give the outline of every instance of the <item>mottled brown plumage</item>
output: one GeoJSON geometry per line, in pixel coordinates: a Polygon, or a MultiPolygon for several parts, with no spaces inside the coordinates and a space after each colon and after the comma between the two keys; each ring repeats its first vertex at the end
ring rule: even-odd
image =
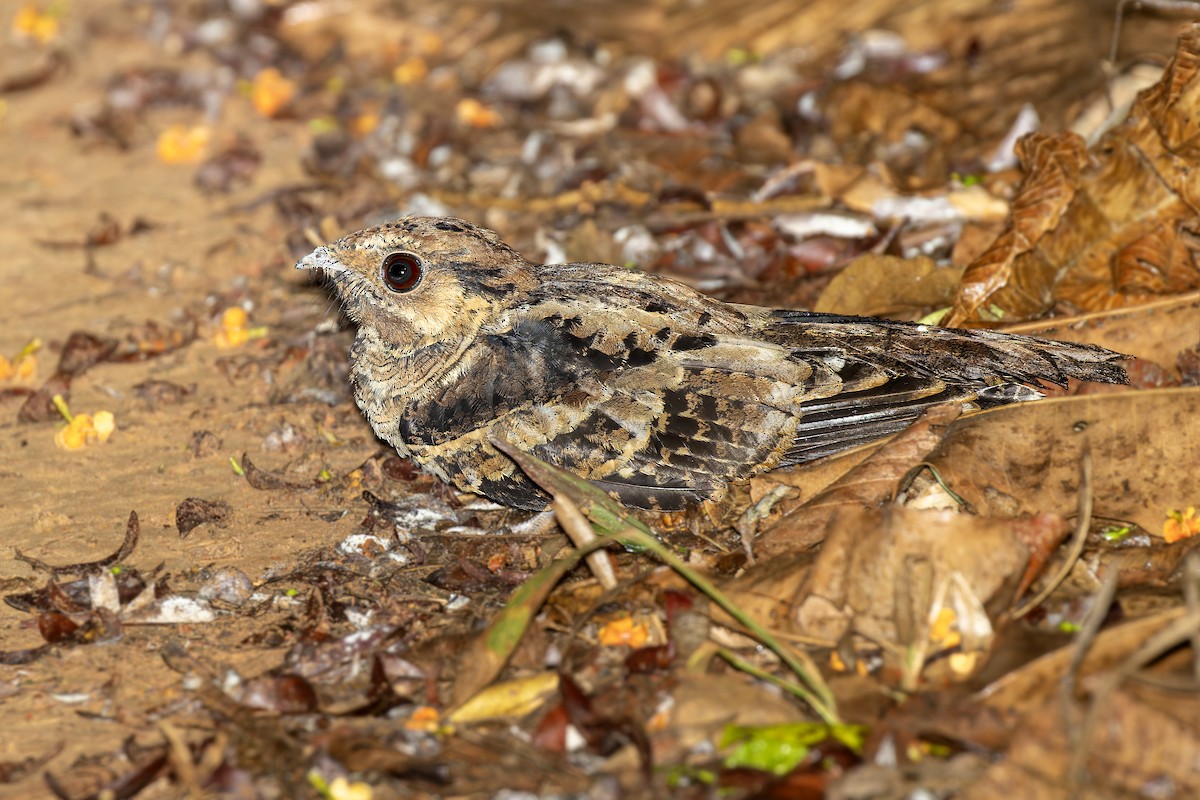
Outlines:
{"type": "Polygon", "coordinates": [[[504,440],[591,480],[632,506],[669,510],[722,493],[728,482],[839,451],[902,429],[933,403],[952,401],[1006,402],[1037,394],[1019,384],[1076,379],[1125,382],[1118,354],[1105,349],[978,330],[959,330],[873,319],[725,304],[671,280],[605,264],[536,265],[528,262],[488,230],[451,218],[407,218],[343,238],[310,254],[296,266],[326,274],[359,331],[350,355],[354,396],[378,436],[446,481],[513,507],[540,510],[548,499],[491,441],[504,440]]]}

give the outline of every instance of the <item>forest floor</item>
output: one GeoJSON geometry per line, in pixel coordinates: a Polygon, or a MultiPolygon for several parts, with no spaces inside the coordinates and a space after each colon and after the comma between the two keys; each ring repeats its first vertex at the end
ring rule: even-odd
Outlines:
{"type": "Polygon", "coordinates": [[[1200,528],[1200,258],[1196,257],[1200,33],[1175,19],[1128,20],[1119,74],[1102,70],[1111,23],[1089,3],[1020,1],[981,19],[948,0],[915,12],[879,3],[765,4],[751,20],[738,3],[581,5],[571,21],[555,5],[247,2],[0,2],[10,41],[0,61],[0,252],[0,644],[0,797],[481,797],[912,797],[1186,797],[1200,792],[1196,637],[1200,636],[1200,563],[1189,557],[1200,528]],[[404,213],[460,216],[495,229],[530,260],[604,261],[665,273],[733,302],[991,326],[1102,345],[1128,354],[1132,389],[1072,384],[1056,398],[965,417],[928,418],[893,441],[736,487],[721,503],[604,526],[597,501],[566,485],[559,492],[611,534],[642,520],[670,545],[667,554],[608,549],[619,582],[609,589],[576,561],[564,531],[513,528],[527,517],[455,492],[388,451],[355,408],[345,376],[353,329],[325,288],[291,267],[316,245],[404,213]],[[734,622],[686,568],[690,565],[772,633],[734,622]],[[506,688],[482,711],[462,703],[490,684],[506,688]],[[497,629],[513,637],[513,650],[487,649],[497,629]],[[507,603],[530,616],[523,626],[500,614],[507,603]],[[1106,91],[1120,104],[1105,132],[1106,91]]]}

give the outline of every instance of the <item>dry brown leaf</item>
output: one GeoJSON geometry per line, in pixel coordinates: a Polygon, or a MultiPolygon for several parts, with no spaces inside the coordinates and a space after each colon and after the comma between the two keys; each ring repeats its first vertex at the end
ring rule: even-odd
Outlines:
{"type": "Polygon", "coordinates": [[[687,672],[679,675],[671,690],[670,727],[672,735],[661,742],[665,750],[655,754],[660,761],[668,762],[685,758],[690,750],[704,742],[713,742],[728,724],[761,726],[784,724],[795,720],[794,712],[786,705],[779,702],[778,696],[757,682],[752,683],[723,676],[687,672]]]}
{"type": "Polygon", "coordinates": [[[870,456],[847,471],[819,493],[793,510],[782,503],[783,517],[759,537],[753,548],[760,558],[770,559],[785,553],[801,551],[815,546],[823,540],[828,522],[839,510],[875,506],[893,495],[898,480],[938,445],[947,428],[961,413],[961,407],[953,404],[932,407],[914,424],[873,451],[870,456]]]}
{"type": "Polygon", "coordinates": [[[1061,672],[1027,698],[1012,698],[1028,711],[1014,735],[1007,758],[995,764],[959,796],[973,800],[1000,797],[1060,799],[1071,779],[1072,746],[1079,747],[1086,757],[1083,786],[1074,795],[1081,797],[1108,797],[1140,795],[1151,785],[1171,785],[1173,796],[1195,796],[1200,789],[1200,772],[1194,768],[1200,756],[1200,730],[1196,723],[1200,710],[1200,703],[1195,692],[1173,692],[1131,684],[1106,697],[1090,729],[1063,730],[1063,720],[1076,717],[1074,709],[1064,709],[1056,690],[1061,672]],[[1079,735],[1084,739],[1072,744],[1079,735]]]}
{"type": "Polygon", "coordinates": [[[1181,352],[1200,343],[1200,291],[1126,308],[1050,320],[1025,323],[1005,327],[1004,331],[1072,342],[1096,344],[1170,368],[1176,364],[1181,352]]]}
{"type": "MultiPolygon", "coordinates": [[[[794,604],[801,595],[800,588],[805,584],[816,555],[813,550],[796,553],[786,553],[776,557],[759,560],[753,567],[720,587],[727,597],[749,616],[773,631],[793,629],[794,624],[791,618],[794,604]]],[[[738,625],[725,613],[715,606],[712,610],[712,619],[720,624],[734,626],[738,625]]],[[[837,640],[828,639],[818,642],[828,647],[834,646],[837,640]]]]}
{"type": "Polygon", "coordinates": [[[951,144],[962,134],[961,126],[950,116],[935,110],[899,88],[862,82],[851,82],[834,87],[824,111],[831,124],[830,136],[842,150],[844,159],[853,163],[885,163],[906,190],[942,185],[950,171],[951,144]],[[921,131],[921,144],[914,144],[913,131],[921,131]]]}
{"type": "Polygon", "coordinates": [[[849,210],[866,215],[872,214],[877,202],[897,196],[898,192],[894,185],[877,171],[853,164],[830,164],[814,161],[803,162],[804,167],[810,170],[821,195],[831,198],[835,198],[849,210]]]}
{"type": "MultiPolygon", "coordinates": [[[[735,47],[761,53],[802,47],[806,57],[815,62],[844,47],[847,37],[873,28],[897,33],[914,53],[929,52],[945,56],[945,64],[926,76],[908,76],[914,95],[929,108],[953,118],[970,134],[961,144],[994,142],[1002,137],[1023,104],[1034,103],[1041,117],[1053,129],[1065,127],[1073,103],[1102,87],[1104,75],[1097,65],[1105,54],[1111,28],[1111,13],[1099,13],[1091,0],[1015,0],[1002,4],[972,0],[909,0],[902,2],[871,0],[843,0],[837,3],[797,3],[792,0],[765,0],[750,6],[738,0],[712,0],[702,4],[670,2],[662,38],[667,50],[677,54],[701,52],[719,58],[735,47]]],[[[1170,38],[1143,37],[1134,52],[1152,52],[1170,48],[1170,38]]],[[[956,155],[963,158],[967,149],[957,149],[956,155]]]]}
{"type": "Polygon", "coordinates": [[[954,267],[940,267],[929,257],[906,259],[894,256],[865,253],[857,258],[833,278],[814,306],[813,311],[867,316],[914,317],[935,308],[947,306],[951,303],[963,271],[954,267]]]}
{"type": "MultiPolygon", "coordinates": [[[[1055,135],[1033,134],[1019,141],[1016,149],[1029,174],[1019,193],[1013,200],[1009,227],[966,271],[948,324],[955,325],[974,319],[1024,319],[1039,315],[1052,305],[1058,265],[1036,250],[1036,245],[1054,231],[1071,210],[1082,170],[1088,164],[1082,138],[1072,134],[1055,135]]],[[[1083,230],[1083,220],[1071,218],[1063,234],[1083,238],[1092,232],[1083,230]]]]}
{"type": "MultiPolygon", "coordinates": [[[[976,692],[973,698],[996,709],[1013,710],[1020,714],[1034,712],[1043,707],[1049,696],[1056,691],[1058,682],[1066,673],[1075,654],[1074,647],[1066,646],[1052,651],[1029,662],[1017,669],[1006,672],[999,678],[976,692]]],[[[1107,628],[1100,633],[1092,643],[1080,667],[1080,676],[1086,676],[1111,669],[1135,651],[1155,634],[1184,615],[1186,609],[1179,607],[1147,617],[1107,628]]]]}
{"type": "Polygon", "coordinates": [[[930,586],[958,574],[975,595],[989,605],[1006,607],[1029,559],[1028,549],[1013,532],[1014,520],[978,517],[960,513],[889,507],[876,510],[843,511],[831,521],[826,541],[800,594],[803,598],[796,609],[794,621],[799,631],[806,635],[835,640],[851,629],[876,641],[901,643],[897,626],[897,588],[909,574],[908,567],[916,557],[929,565],[930,586]]]}
{"type": "Polygon", "coordinates": [[[1148,531],[1159,531],[1167,509],[1194,505],[1198,491],[1194,466],[1200,463],[1200,388],[1183,388],[1045,399],[1035,403],[1011,405],[963,418],[953,424],[937,451],[929,458],[949,487],[985,516],[1012,516],[1046,511],[1069,515],[1076,507],[1080,457],[1085,445],[1090,447],[1094,466],[1094,516],[1134,522],[1148,531]]]}
{"type": "Polygon", "coordinates": [[[972,321],[1025,320],[1039,317],[1058,305],[1091,311],[1147,302],[1159,295],[1196,289],[1200,284],[1200,187],[1195,176],[1200,165],[1200,75],[1200,26],[1191,26],[1179,40],[1178,50],[1160,82],[1139,96],[1126,122],[1106,134],[1090,151],[1077,134],[1031,134],[1016,146],[1027,175],[1014,201],[1008,229],[967,270],[948,325],[972,321]]]}
{"type": "Polygon", "coordinates": [[[776,505],[776,510],[783,511],[797,506],[811,499],[836,481],[875,452],[887,440],[882,440],[863,445],[817,460],[760,474],[750,480],[751,500],[757,502],[781,484],[799,491],[789,506],[782,504],[776,505]]]}
{"type": "Polygon", "coordinates": [[[1003,220],[999,223],[979,224],[971,223],[964,225],[958,239],[955,243],[951,259],[951,263],[957,268],[965,269],[967,265],[973,262],[989,248],[1003,230],[1003,220]]]}

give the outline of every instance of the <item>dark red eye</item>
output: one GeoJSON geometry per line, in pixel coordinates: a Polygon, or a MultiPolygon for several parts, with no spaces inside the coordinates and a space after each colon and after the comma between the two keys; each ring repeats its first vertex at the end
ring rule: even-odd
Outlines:
{"type": "Polygon", "coordinates": [[[404,252],[390,254],[384,258],[382,269],[382,277],[387,286],[392,290],[399,293],[411,291],[419,284],[423,276],[423,268],[421,260],[413,254],[404,252]]]}

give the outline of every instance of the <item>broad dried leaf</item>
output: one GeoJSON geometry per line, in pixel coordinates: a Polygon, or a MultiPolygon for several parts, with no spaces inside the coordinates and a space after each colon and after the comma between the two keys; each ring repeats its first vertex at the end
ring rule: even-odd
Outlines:
{"type": "Polygon", "coordinates": [[[909,574],[914,558],[919,558],[929,565],[931,587],[957,573],[974,595],[989,605],[1007,606],[1030,557],[1027,547],[1014,533],[1013,521],[941,511],[925,511],[896,507],[877,510],[844,512],[831,521],[827,540],[799,594],[803,599],[796,609],[794,621],[801,633],[837,640],[850,628],[876,641],[899,642],[897,593],[892,590],[909,574]]]}
{"type": "MultiPolygon", "coordinates": [[[[1026,715],[1012,737],[1012,745],[1005,759],[997,762],[959,796],[968,800],[982,800],[1001,796],[1052,800],[1064,796],[1064,789],[1076,778],[1083,779],[1074,796],[1099,798],[1144,795],[1149,785],[1170,785],[1172,797],[1196,796],[1200,789],[1200,772],[1194,767],[1200,757],[1200,728],[1195,724],[1200,707],[1195,691],[1171,691],[1129,683],[1099,704],[1094,725],[1067,732],[1063,720],[1075,718],[1075,708],[1063,708],[1060,694],[1036,694],[1040,704],[1026,715]],[[1085,758],[1083,775],[1071,775],[1072,756],[1077,749],[1085,758]]],[[[1057,680],[1044,688],[1057,689],[1057,680]]]]}
{"type": "Polygon", "coordinates": [[[785,514],[783,518],[761,535],[755,544],[755,552],[759,557],[767,559],[789,552],[795,552],[813,547],[823,539],[828,521],[841,509],[856,509],[877,505],[893,495],[898,480],[938,445],[947,427],[962,413],[959,406],[952,404],[932,407],[917,422],[874,451],[871,455],[801,506],[785,514]]]}
{"type": "Polygon", "coordinates": [[[1017,150],[1028,175],[1012,205],[1009,227],[967,270],[948,325],[970,321],[1021,320],[1039,317],[1058,305],[1087,310],[1114,308],[1148,301],[1158,295],[1181,292],[1200,287],[1200,193],[1200,145],[1200,26],[1191,26],[1180,39],[1176,54],[1159,83],[1140,95],[1125,123],[1110,131],[1089,151],[1078,134],[1033,134],[1019,141],[1017,150]]]}
{"type": "Polygon", "coordinates": [[[447,716],[447,720],[454,723],[467,724],[499,719],[507,717],[521,717],[539,708],[558,687],[559,675],[554,672],[543,672],[527,677],[492,685],[477,693],[447,716]]]}
{"type": "Polygon", "coordinates": [[[792,469],[776,471],[756,478],[756,494],[764,494],[772,481],[801,489],[801,500],[797,505],[784,501],[779,506],[784,516],[759,535],[753,547],[760,563],[722,587],[728,596],[751,617],[764,620],[771,629],[787,626],[791,599],[801,596],[799,588],[805,583],[813,557],[813,548],[824,540],[830,519],[840,510],[857,510],[879,504],[892,495],[898,479],[936,446],[944,432],[946,424],[958,414],[955,406],[941,406],[933,409],[907,430],[882,443],[877,443],[792,469]]]}
{"type": "Polygon", "coordinates": [[[176,525],[181,538],[185,538],[198,526],[210,523],[219,527],[227,527],[229,520],[233,513],[232,505],[222,500],[208,500],[201,498],[189,497],[180,502],[176,508],[176,525]]]}
{"type": "Polygon", "coordinates": [[[918,315],[932,308],[948,306],[952,301],[963,271],[953,267],[940,267],[929,257],[905,259],[894,256],[867,253],[858,257],[832,279],[813,308],[817,312],[872,316],[918,315]]]}
{"type": "Polygon", "coordinates": [[[1200,293],[1193,293],[1126,308],[1073,317],[1065,317],[1004,327],[1005,331],[1071,342],[1095,344],[1167,367],[1176,364],[1183,350],[1200,344],[1200,293]]]}
{"type": "Polygon", "coordinates": [[[896,176],[896,182],[907,190],[940,186],[950,172],[950,155],[955,149],[950,145],[961,137],[963,127],[949,114],[943,113],[913,97],[909,92],[893,86],[880,86],[858,81],[834,87],[825,110],[831,125],[831,137],[843,150],[843,158],[852,163],[884,162],[896,176]],[[921,136],[913,138],[913,131],[921,131],[921,136]]]}
{"type": "MultiPolygon", "coordinates": [[[[1057,689],[1058,683],[1066,673],[1077,654],[1073,644],[1056,649],[1004,674],[975,693],[973,698],[993,708],[1014,711],[1021,714],[1038,711],[1057,689]]],[[[1078,677],[1084,677],[1112,669],[1157,633],[1184,616],[1185,608],[1175,608],[1151,616],[1107,628],[1101,631],[1090,645],[1079,668],[1078,677]]]]}
{"type": "Polygon", "coordinates": [[[24,555],[17,549],[15,558],[29,565],[35,570],[48,572],[56,576],[66,574],[81,573],[106,569],[129,559],[138,545],[140,534],[140,522],[136,511],[131,511],[128,519],[126,531],[122,544],[115,552],[106,557],[96,561],[57,566],[51,565],[24,555]]]}
{"type": "Polygon", "coordinates": [[[1012,516],[1046,511],[1069,514],[1076,509],[1080,459],[1085,444],[1091,449],[1094,466],[1093,488],[1095,517],[1135,522],[1147,531],[1159,531],[1168,508],[1185,508],[1196,503],[1197,485],[1194,466],[1200,463],[1200,389],[1189,388],[1056,398],[1008,406],[957,420],[930,461],[950,488],[966,500],[979,513],[989,516],[1012,516]]]}

